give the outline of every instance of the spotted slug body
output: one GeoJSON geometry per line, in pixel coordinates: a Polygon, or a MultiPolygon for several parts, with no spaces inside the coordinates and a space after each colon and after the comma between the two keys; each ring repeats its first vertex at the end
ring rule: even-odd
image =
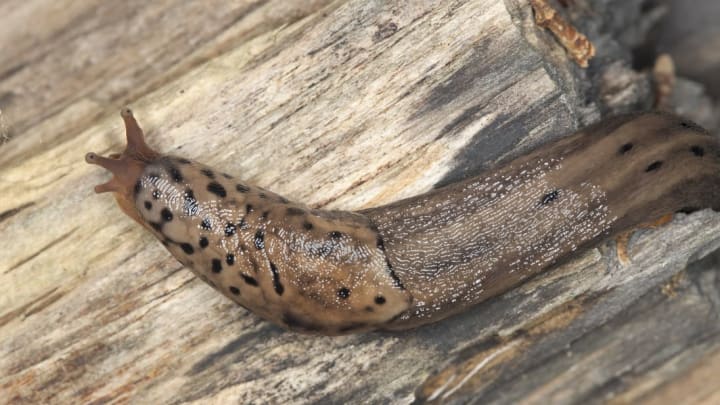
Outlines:
{"type": "Polygon", "coordinates": [[[86,161],[108,169],[115,175],[109,182],[95,187],[96,192],[113,191],[121,209],[155,235],[179,261],[224,295],[261,317],[296,331],[333,335],[377,329],[406,329],[445,318],[511,288],[577,250],[668,213],[709,208],[720,209],[720,146],[717,140],[695,125],[668,114],[652,113],[617,117],[545,146],[482,175],[385,206],[354,212],[316,210],[242,181],[223,172],[184,158],[163,155],[147,147],[141,130],[129,109],[122,111],[127,133],[126,151],[106,158],[88,152],[86,161]]]}

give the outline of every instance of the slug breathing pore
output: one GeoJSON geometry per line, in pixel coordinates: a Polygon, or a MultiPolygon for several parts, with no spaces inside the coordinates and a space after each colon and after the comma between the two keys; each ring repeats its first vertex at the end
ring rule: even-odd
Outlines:
{"type": "Polygon", "coordinates": [[[104,157],[89,152],[85,159],[110,171],[113,179],[94,188],[97,193],[112,192],[123,211],[155,235],[177,259],[219,292],[265,319],[299,332],[335,335],[379,329],[405,329],[440,320],[508,290],[573,253],[669,213],[720,207],[720,147],[718,140],[699,127],[683,119],[664,113],[633,114],[612,118],[537,149],[478,176],[384,206],[354,212],[317,210],[247,183],[221,171],[193,161],[156,152],[145,143],[143,133],[129,109],[122,112],[128,143],[123,153],[104,157]]]}

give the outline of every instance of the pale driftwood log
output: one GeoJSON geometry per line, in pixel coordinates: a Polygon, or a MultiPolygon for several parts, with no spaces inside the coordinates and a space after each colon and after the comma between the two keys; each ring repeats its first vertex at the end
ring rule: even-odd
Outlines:
{"type": "MultiPolygon", "coordinates": [[[[184,402],[297,403],[309,401],[381,403],[423,401],[562,403],[679,399],[717,397],[719,388],[697,383],[718,371],[719,288],[716,255],[704,256],[719,247],[720,215],[707,211],[679,217],[670,225],[637,234],[631,246],[632,265],[618,266],[610,243],[594,249],[469,312],[434,325],[402,333],[377,333],[333,338],[297,335],[268,324],[222,297],[183,268],[154,239],[121,213],[110,197],[93,195],[92,187],[107,176],[81,160],[87,150],[105,153],[122,147],[122,131],[115,105],[107,115],[107,104],[127,97],[111,97],[103,101],[69,90],[63,95],[50,94],[58,110],[38,118],[17,106],[5,108],[6,118],[17,132],[2,149],[0,185],[0,229],[4,242],[0,266],[0,397],[12,403],[175,403],[184,402]],[[50,136],[59,124],[66,134],[50,136]]],[[[393,201],[478,172],[483,167],[600,119],[601,111],[635,108],[649,103],[648,78],[627,68],[611,39],[597,35],[599,57],[586,72],[573,65],[549,35],[535,27],[525,0],[474,0],[433,5],[428,2],[334,2],[285,27],[261,20],[255,33],[222,50],[204,65],[172,75],[142,75],[119,91],[139,97],[131,103],[153,146],[160,150],[200,160],[295,199],[321,207],[356,209],[393,201]]],[[[128,48],[121,64],[137,68],[135,60],[150,49],[159,49],[162,35],[128,48]]],[[[113,78],[94,71],[83,80],[100,85],[113,78]]],[[[47,61],[30,59],[24,69],[52,70],[47,61]]],[[[203,15],[185,13],[181,20],[201,27],[203,15]]],[[[280,2],[264,3],[269,15],[282,15],[280,2]]],[[[0,81],[3,91],[16,85],[6,77],[0,81]]],[[[37,44],[53,50],[52,36],[37,44]]],[[[174,8],[168,2],[157,13],[174,8]]],[[[103,27],[88,25],[90,34],[103,27]]],[[[233,32],[236,24],[217,32],[233,32]]],[[[137,19],[125,17],[129,28],[137,19]]]]}

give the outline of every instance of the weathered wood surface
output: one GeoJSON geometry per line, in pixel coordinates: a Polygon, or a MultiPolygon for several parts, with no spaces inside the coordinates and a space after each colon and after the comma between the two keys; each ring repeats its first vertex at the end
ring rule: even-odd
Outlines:
{"type": "Polygon", "coordinates": [[[549,35],[535,27],[526,1],[465,0],[434,5],[429,2],[318,1],[285,15],[287,2],[241,2],[232,8],[222,1],[203,12],[185,9],[185,2],[157,2],[149,6],[97,3],[78,10],[40,0],[33,2],[8,1],[0,6],[3,58],[11,54],[17,63],[3,63],[0,85],[2,116],[12,129],[12,139],[0,148],[0,227],[5,247],[0,253],[0,397],[12,403],[53,403],[306,402],[408,402],[425,400],[510,403],[663,402],[669,399],[711,401],[720,395],[720,387],[710,382],[720,369],[720,284],[717,252],[720,216],[709,211],[679,217],[670,225],[637,233],[631,245],[633,264],[623,268],[616,263],[611,244],[600,246],[465,314],[414,331],[329,338],[291,334],[262,321],[218,295],[172,259],[162,246],[119,211],[110,197],[93,195],[91,188],[106,176],[81,160],[85,152],[118,150],[123,142],[117,103],[130,100],[154,147],[204,161],[289,197],[321,207],[361,208],[392,201],[478,172],[482,167],[600,119],[601,113],[649,106],[649,79],[628,69],[620,46],[591,23],[588,29],[598,48],[598,59],[584,72],[572,64],[549,35]],[[66,67],[68,54],[82,54],[91,64],[66,67]],[[8,22],[24,16],[34,19],[17,32],[8,22]]]}

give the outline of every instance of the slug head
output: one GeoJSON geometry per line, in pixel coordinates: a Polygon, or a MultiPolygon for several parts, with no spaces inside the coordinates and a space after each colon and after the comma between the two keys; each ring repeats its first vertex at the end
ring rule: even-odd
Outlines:
{"type": "Polygon", "coordinates": [[[110,171],[113,175],[112,180],[94,187],[95,193],[113,192],[120,207],[127,215],[144,225],[136,210],[134,202],[134,194],[135,186],[139,180],[145,167],[161,155],[149,147],[145,142],[143,133],[129,108],[123,108],[121,113],[126,129],[126,138],[127,144],[125,150],[119,154],[112,154],[108,157],[102,157],[93,152],[87,153],[85,157],[86,162],[100,166],[110,171]]]}

